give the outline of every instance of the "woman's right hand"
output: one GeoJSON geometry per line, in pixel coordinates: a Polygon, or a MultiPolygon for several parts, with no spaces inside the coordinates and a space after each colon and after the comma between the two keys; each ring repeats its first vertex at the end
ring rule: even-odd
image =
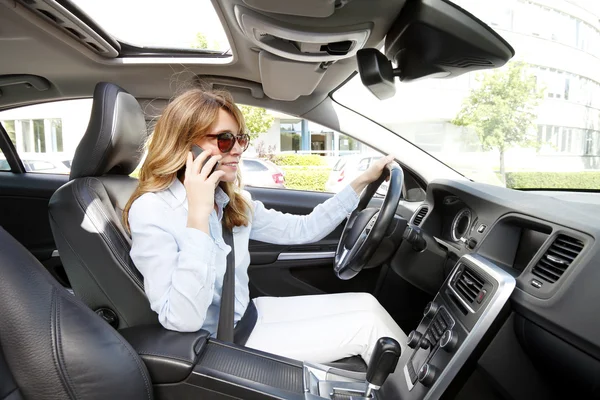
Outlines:
{"type": "Polygon", "coordinates": [[[188,209],[188,217],[187,226],[201,230],[209,235],[209,226],[208,222],[209,216],[214,208],[214,195],[215,189],[224,173],[223,171],[216,171],[210,174],[210,172],[217,162],[221,159],[221,155],[211,156],[211,151],[204,151],[194,160],[191,152],[188,152],[184,181],[184,185],[187,193],[188,209]],[[208,158],[208,160],[204,166],[203,165],[208,158]]]}

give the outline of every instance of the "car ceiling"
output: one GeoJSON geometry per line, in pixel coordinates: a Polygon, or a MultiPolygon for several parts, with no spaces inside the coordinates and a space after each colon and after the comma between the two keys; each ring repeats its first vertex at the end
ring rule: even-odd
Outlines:
{"type": "MultiPolygon", "coordinates": [[[[226,87],[234,96],[237,102],[262,106],[300,116],[317,106],[333,90],[351,76],[357,68],[354,56],[336,61],[326,71],[311,94],[298,96],[297,92],[303,89],[293,82],[302,82],[303,74],[308,74],[305,63],[299,61],[287,62],[293,73],[277,74],[277,64],[272,65],[274,74],[260,73],[258,48],[244,34],[236,19],[234,9],[235,5],[251,9],[249,5],[269,6],[270,0],[214,0],[213,4],[228,37],[234,56],[230,64],[213,64],[192,62],[188,59],[171,58],[169,62],[164,58],[153,63],[138,64],[124,62],[123,58],[106,58],[96,54],[47,20],[26,8],[23,4],[13,0],[0,0],[0,51],[2,55],[0,75],[29,74],[46,78],[51,84],[48,90],[40,91],[24,85],[1,86],[0,109],[30,103],[57,99],[90,97],[96,82],[107,81],[120,85],[143,102],[151,100],[160,107],[161,99],[168,99],[197,76],[217,76],[254,82],[282,93],[288,100],[274,100],[265,95],[262,99],[251,96],[248,90],[230,86],[226,87]]],[[[350,0],[328,17],[307,17],[253,10],[301,31],[328,32],[372,24],[372,29],[364,47],[377,47],[381,45],[385,35],[401,9],[405,0],[350,0]]],[[[301,13],[303,9],[334,2],[334,0],[297,0],[293,7],[301,13]]],[[[27,0],[29,4],[41,3],[45,0],[27,0]]]]}

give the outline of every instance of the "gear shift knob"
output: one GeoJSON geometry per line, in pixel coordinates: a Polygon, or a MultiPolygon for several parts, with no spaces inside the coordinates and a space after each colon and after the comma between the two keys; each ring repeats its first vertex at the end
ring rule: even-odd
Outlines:
{"type": "Polygon", "coordinates": [[[372,354],[369,363],[367,371],[366,378],[368,384],[368,388],[365,396],[370,397],[372,390],[378,390],[388,377],[390,373],[394,372],[401,354],[401,348],[399,344],[395,339],[388,337],[382,337],[377,340],[372,354]]]}

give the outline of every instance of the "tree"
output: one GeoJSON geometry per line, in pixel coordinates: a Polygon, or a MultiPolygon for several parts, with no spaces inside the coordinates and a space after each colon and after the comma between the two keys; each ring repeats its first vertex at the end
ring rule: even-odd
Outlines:
{"type": "Polygon", "coordinates": [[[197,33],[196,36],[194,43],[191,46],[191,48],[198,49],[207,49],[209,48],[208,43],[208,41],[206,37],[203,33],[197,33]]]}
{"type": "Polygon", "coordinates": [[[507,182],[504,159],[506,150],[512,147],[519,146],[525,147],[540,146],[536,139],[529,134],[531,128],[535,127],[535,121],[537,117],[536,108],[544,95],[544,90],[538,87],[535,76],[528,71],[526,65],[521,62],[513,62],[505,69],[486,74],[478,80],[482,83],[478,88],[471,90],[470,94],[465,100],[459,113],[451,123],[461,126],[473,126],[485,151],[499,150],[500,172],[503,182],[507,182]]]}
{"type": "Polygon", "coordinates": [[[269,115],[264,108],[262,108],[244,105],[240,105],[240,108],[243,114],[249,134],[252,140],[256,139],[261,133],[265,133],[269,130],[272,125],[274,120],[273,116],[269,115]]]}
{"type": "Polygon", "coordinates": [[[198,32],[196,35],[194,42],[189,46],[194,49],[207,50],[220,50],[220,43],[215,40],[211,40],[209,45],[208,39],[204,33],[198,32]]]}

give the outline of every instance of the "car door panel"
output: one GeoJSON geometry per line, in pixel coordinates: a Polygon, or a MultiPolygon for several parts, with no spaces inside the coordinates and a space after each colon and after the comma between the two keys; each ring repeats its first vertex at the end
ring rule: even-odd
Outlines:
{"type": "MultiPolygon", "coordinates": [[[[303,245],[275,245],[251,240],[249,246],[251,258],[249,269],[251,296],[281,296],[360,291],[373,292],[379,275],[380,268],[364,270],[354,279],[347,281],[338,280],[333,271],[333,260],[345,221],[321,241],[303,245]]],[[[247,188],[254,200],[259,200],[267,207],[283,212],[301,215],[309,214],[319,204],[334,196],[330,193],[259,188],[247,188]]],[[[416,205],[401,202],[396,213],[406,219],[411,216],[416,205]]],[[[383,199],[376,197],[370,202],[369,207],[380,207],[383,199]]]]}
{"type": "Polygon", "coordinates": [[[41,261],[56,278],[63,284],[67,284],[66,277],[61,269],[62,268],[50,226],[48,215],[48,201],[56,189],[68,181],[68,175],[0,172],[0,225],[31,252],[37,259],[41,261]]]}

